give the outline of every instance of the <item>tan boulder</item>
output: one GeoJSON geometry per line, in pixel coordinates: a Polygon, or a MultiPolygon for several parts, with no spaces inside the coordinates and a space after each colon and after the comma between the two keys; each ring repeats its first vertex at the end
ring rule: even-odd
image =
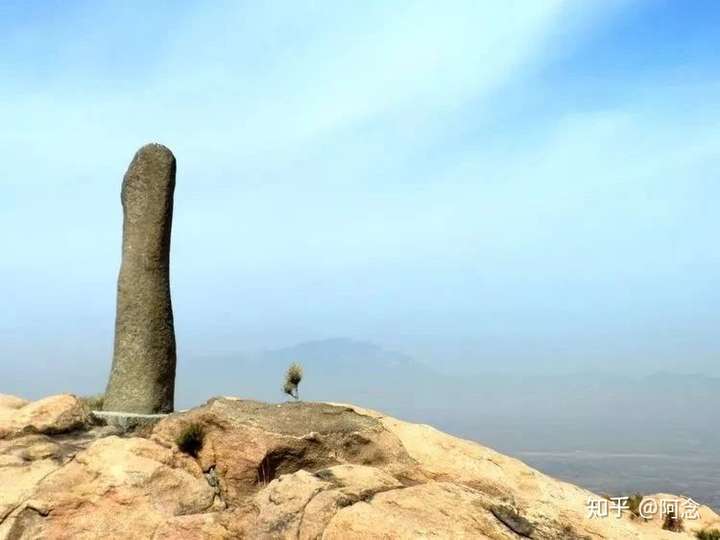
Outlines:
{"type": "Polygon", "coordinates": [[[504,526],[485,508],[485,497],[476,491],[461,485],[443,482],[430,482],[419,485],[380,493],[367,502],[361,501],[338,511],[325,530],[323,539],[341,539],[440,538],[515,539],[519,536],[504,526]]]}
{"type": "MultiPolygon", "coordinates": [[[[168,416],[149,431],[113,436],[104,428],[49,434],[15,435],[0,441],[0,540],[34,538],[73,539],[97,538],[181,540],[293,538],[298,540],[444,538],[567,540],[678,540],[694,538],[695,530],[720,526],[720,516],[706,506],[698,507],[698,520],[685,520],[683,533],[663,530],[660,516],[646,521],[626,512],[601,518],[589,518],[588,500],[602,498],[579,487],[553,479],[514,459],[475,443],[447,435],[429,426],[408,423],[371,411],[343,405],[301,402],[276,405],[225,398],[211,400],[202,407],[168,416]],[[196,456],[186,455],[177,448],[177,436],[190,424],[200,424],[205,440],[196,456]]],[[[34,404],[20,405],[12,409],[16,415],[34,404]]]]}
{"type": "Polygon", "coordinates": [[[12,440],[0,440],[0,524],[21,503],[31,495],[39,482],[60,467],[63,463],[58,459],[61,454],[59,445],[43,435],[35,435],[12,440]]]}
{"type": "MultiPolygon", "coordinates": [[[[4,531],[11,538],[17,533],[20,537],[66,539],[101,538],[134,539],[151,537],[153,532],[165,523],[172,528],[171,518],[210,511],[215,500],[215,493],[196,463],[191,459],[143,438],[122,438],[111,436],[96,440],[67,464],[41,479],[34,487],[31,494],[10,514],[0,528],[0,539],[4,531]]],[[[182,531],[193,524],[175,523],[182,531]]],[[[207,528],[208,524],[196,522],[198,529],[207,528]]],[[[171,530],[166,528],[166,535],[172,538],[171,530]]]]}
{"type": "Polygon", "coordinates": [[[205,439],[197,460],[205,473],[211,470],[217,475],[223,498],[230,506],[238,505],[277,477],[300,470],[315,471],[342,463],[354,463],[374,466],[396,471],[401,474],[412,470],[412,463],[399,440],[374,419],[356,413],[348,408],[319,403],[289,403],[278,405],[232,399],[212,399],[205,405],[182,414],[174,414],[161,421],[154,428],[152,438],[167,447],[174,447],[178,435],[192,423],[204,425],[205,439]]]}
{"type": "Polygon", "coordinates": [[[19,401],[4,399],[10,406],[0,407],[0,439],[16,437],[24,434],[35,433],[61,433],[84,427],[88,422],[88,410],[75,395],[63,394],[49,397],[22,405],[19,401]]]}
{"type": "Polygon", "coordinates": [[[332,518],[340,509],[371,497],[383,491],[402,488],[402,484],[391,476],[373,467],[357,465],[339,465],[312,473],[302,470],[293,474],[283,475],[274,480],[257,494],[254,499],[254,507],[259,510],[255,518],[246,528],[246,535],[253,538],[286,538],[311,539],[320,538],[332,518]]]}
{"type": "Polygon", "coordinates": [[[25,405],[30,402],[26,400],[16,396],[4,394],[0,394],[0,409],[17,409],[25,405]]]}
{"type": "Polygon", "coordinates": [[[229,540],[239,537],[230,532],[221,522],[221,515],[215,512],[207,513],[175,516],[170,518],[164,523],[160,525],[153,536],[153,540],[229,540]]]}

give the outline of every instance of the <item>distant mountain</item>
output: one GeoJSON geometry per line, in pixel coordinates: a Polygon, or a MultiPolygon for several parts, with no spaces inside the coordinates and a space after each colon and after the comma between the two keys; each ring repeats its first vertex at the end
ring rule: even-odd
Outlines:
{"type": "Polygon", "coordinates": [[[322,401],[350,401],[369,407],[401,405],[416,406],[417,389],[429,387],[438,376],[433,370],[402,353],[390,351],[372,343],[343,338],[336,338],[302,343],[284,348],[265,351],[251,355],[215,356],[195,359],[191,362],[179,363],[178,395],[187,402],[182,406],[188,406],[208,398],[206,387],[213,394],[236,395],[270,401],[283,401],[288,398],[280,390],[284,373],[291,362],[302,363],[305,375],[300,387],[300,394],[304,399],[322,401]]]}
{"type": "Polygon", "coordinates": [[[390,351],[372,343],[344,338],[333,338],[302,343],[289,347],[265,352],[260,355],[260,361],[273,362],[284,362],[299,361],[308,366],[318,366],[335,371],[351,367],[356,368],[361,367],[366,370],[387,369],[398,369],[419,368],[418,364],[407,355],[398,352],[390,351]]]}

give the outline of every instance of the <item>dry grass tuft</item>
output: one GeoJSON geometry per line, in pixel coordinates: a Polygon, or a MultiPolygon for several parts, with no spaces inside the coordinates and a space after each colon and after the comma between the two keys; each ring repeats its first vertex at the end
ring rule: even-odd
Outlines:
{"type": "Polygon", "coordinates": [[[294,361],[289,367],[285,375],[285,378],[283,386],[283,392],[299,400],[299,393],[298,386],[302,379],[303,375],[303,370],[301,365],[294,361]]]}

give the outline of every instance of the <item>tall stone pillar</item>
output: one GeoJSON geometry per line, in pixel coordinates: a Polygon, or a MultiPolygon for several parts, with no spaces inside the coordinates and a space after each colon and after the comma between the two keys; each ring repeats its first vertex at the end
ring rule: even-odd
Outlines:
{"type": "Polygon", "coordinates": [[[103,410],[147,414],[172,412],[174,405],[174,391],[176,360],[176,347],[169,281],[169,259],[176,167],[176,161],[170,149],[158,144],[150,144],[141,148],[135,155],[123,179],[121,197],[124,217],[121,266],[118,281],[114,349],[112,367],[103,405],[103,410]]]}

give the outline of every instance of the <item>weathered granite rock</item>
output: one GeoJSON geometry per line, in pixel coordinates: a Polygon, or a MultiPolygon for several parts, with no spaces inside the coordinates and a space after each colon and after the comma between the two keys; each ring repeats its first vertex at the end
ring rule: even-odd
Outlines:
{"type": "Polygon", "coordinates": [[[122,260],[118,281],[114,352],[112,367],[103,407],[107,411],[120,411],[144,414],[165,413],[173,410],[176,357],[176,349],[169,280],[169,257],[176,168],[176,161],[171,151],[162,145],[151,144],[143,147],[137,152],[124,177],[121,197],[124,214],[122,260]]]}
{"type": "MultiPolygon", "coordinates": [[[[182,523],[172,523],[174,517],[188,515],[200,515],[213,510],[215,492],[207,483],[198,465],[188,457],[141,438],[122,438],[111,436],[96,440],[63,464],[38,470],[36,484],[31,487],[27,486],[22,495],[0,522],[0,538],[92,539],[97,538],[129,539],[152,538],[155,530],[162,526],[182,529],[182,523]],[[40,477],[45,469],[48,473],[40,477]]],[[[211,526],[204,517],[193,524],[200,530],[211,526]]],[[[179,536],[164,534],[165,538],[213,538],[196,535],[179,536]]]]}
{"type": "Polygon", "coordinates": [[[294,402],[276,405],[247,400],[225,399],[212,399],[205,405],[181,414],[173,414],[162,420],[153,429],[152,438],[165,446],[174,446],[178,436],[188,424],[201,424],[204,428],[204,443],[197,457],[203,470],[215,470],[219,479],[219,487],[224,500],[231,506],[238,505],[277,477],[303,469],[312,472],[335,465],[347,463],[380,467],[403,478],[422,480],[423,476],[413,477],[414,465],[397,437],[383,428],[378,420],[358,414],[349,408],[319,403],[294,402]]]}
{"type": "Polygon", "coordinates": [[[17,409],[27,404],[28,401],[19,397],[11,395],[4,394],[0,394],[0,409],[17,409]]]}
{"type": "Polygon", "coordinates": [[[12,396],[3,396],[3,403],[0,403],[0,439],[13,438],[26,434],[41,433],[63,433],[84,427],[89,421],[88,411],[76,396],[66,394],[49,397],[22,405],[23,401],[18,398],[11,400],[12,396]]]}
{"type": "MultiPolygon", "coordinates": [[[[150,439],[137,436],[114,436],[108,427],[57,434],[63,423],[45,433],[0,440],[0,540],[52,538],[60,540],[105,538],[170,540],[257,539],[329,540],[431,538],[482,538],[496,540],[691,540],[700,529],[720,528],[720,517],[709,507],[699,506],[697,519],[686,519],[684,532],[663,531],[660,518],[644,521],[627,512],[589,519],[586,500],[599,497],[581,488],[555,480],[515,460],[473,442],[455,438],[425,425],[413,424],[356,407],[321,403],[291,403],[276,405],[219,397],[198,408],[167,416],[154,426],[150,439]],[[201,424],[206,441],[195,458],[181,452],[176,443],[176,436],[190,423],[201,424]]],[[[22,401],[5,398],[6,412],[45,408],[32,403],[11,409],[22,401]]],[[[56,402],[54,397],[36,403],[56,402]]]]}
{"type": "Polygon", "coordinates": [[[679,534],[662,530],[659,525],[632,518],[627,511],[620,517],[588,519],[587,500],[593,493],[547,476],[518,461],[473,442],[453,437],[426,425],[408,423],[371,411],[348,405],[321,403],[288,403],[277,405],[221,397],[186,413],[169,415],[154,427],[152,438],[164,446],[172,446],[177,435],[189,422],[203,425],[206,440],[197,458],[202,469],[217,475],[219,495],[226,504],[224,526],[237,538],[355,539],[379,538],[396,539],[424,537],[514,539],[528,537],[543,540],[631,539],[670,539],[692,538],[695,529],[720,526],[720,517],[705,505],[699,510],[700,519],[687,524],[687,533],[679,534]]]}
{"type": "Polygon", "coordinates": [[[357,465],[337,465],[311,474],[303,470],[291,475],[282,476],[272,482],[255,497],[255,504],[259,511],[250,529],[259,537],[291,537],[307,540],[322,538],[324,532],[336,513],[342,509],[370,499],[382,492],[401,489],[405,486],[392,476],[372,467],[357,465]]]}

